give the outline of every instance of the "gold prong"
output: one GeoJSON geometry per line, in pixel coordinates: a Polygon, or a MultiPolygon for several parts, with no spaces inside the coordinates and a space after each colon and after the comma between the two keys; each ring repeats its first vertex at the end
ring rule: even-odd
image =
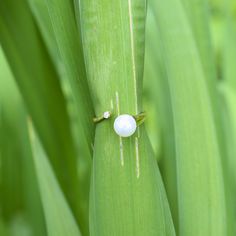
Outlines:
{"type": "Polygon", "coordinates": [[[136,121],[138,126],[140,125],[145,121],[146,117],[146,112],[141,112],[138,114],[133,116],[136,121]]]}

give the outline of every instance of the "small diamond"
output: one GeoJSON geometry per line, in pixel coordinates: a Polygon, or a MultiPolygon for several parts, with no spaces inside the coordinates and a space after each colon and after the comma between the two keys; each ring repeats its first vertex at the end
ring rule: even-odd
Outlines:
{"type": "Polygon", "coordinates": [[[112,114],[108,111],[106,111],[106,113],[105,111],[103,115],[104,119],[108,119],[111,115],[112,114]]]}

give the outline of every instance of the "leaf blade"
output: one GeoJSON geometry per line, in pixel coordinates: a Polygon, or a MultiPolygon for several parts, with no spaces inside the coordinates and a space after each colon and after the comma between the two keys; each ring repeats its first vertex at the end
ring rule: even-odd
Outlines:
{"type": "Polygon", "coordinates": [[[175,235],[174,229],[165,193],[157,165],[143,124],[134,135],[128,138],[121,138],[116,135],[113,129],[114,118],[123,113],[135,115],[142,111],[142,106],[141,102],[144,48],[144,31],[146,11],[145,1],[132,1],[122,2],[102,0],[96,1],[84,0],[80,2],[81,25],[87,73],[89,79],[97,116],[108,110],[112,111],[112,118],[98,124],[96,128],[93,164],[93,176],[91,185],[90,204],[90,225],[91,235],[175,235]]]}
{"type": "Polygon", "coordinates": [[[168,82],[170,90],[170,97],[172,105],[175,132],[176,156],[177,179],[179,214],[179,235],[192,235],[207,234],[222,235],[226,234],[225,219],[225,205],[223,181],[219,150],[217,144],[217,139],[209,97],[203,70],[195,42],[188,21],[187,17],[179,0],[172,0],[167,2],[153,1],[158,26],[162,40],[164,60],[168,77],[168,82]],[[206,175],[208,181],[205,181],[206,175]]]}
{"type": "Polygon", "coordinates": [[[64,96],[62,92],[56,71],[49,57],[44,44],[43,44],[31,14],[27,1],[16,2],[12,0],[8,1],[5,0],[0,2],[0,30],[1,42],[15,78],[32,119],[50,159],[63,190],[69,202],[73,207],[74,212],[78,214],[79,211],[77,198],[78,194],[77,178],[76,155],[74,144],[70,128],[69,118],[67,112],[64,96]],[[15,27],[14,21],[18,23],[18,27],[15,27]]]}
{"type": "Polygon", "coordinates": [[[41,197],[45,215],[47,226],[48,235],[51,236],[68,235],[75,236],[79,236],[81,235],[80,231],[68,204],[59,186],[50,164],[42,147],[33,130],[32,125],[29,126],[30,131],[31,143],[33,151],[33,158],[36,170],[36,172],[39,184],[41,197]]]}

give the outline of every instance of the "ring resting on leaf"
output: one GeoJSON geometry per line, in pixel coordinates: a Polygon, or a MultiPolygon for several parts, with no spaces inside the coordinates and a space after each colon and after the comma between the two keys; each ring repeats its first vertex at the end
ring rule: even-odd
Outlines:
{"type": "MultiPolygon", "coordinates": [[[[119,136],[124,137],[128,137],[132,136],[135,132],[137,128],[137,126],[141,125],[144,121],[146,117],[146,113],[144,112],[142,112],[138,114],[133,116],[128,114],[124,114],[120,115],[115,119],[114,124],[113,126],[115,131],[119,136]]],[[[94,123],[97,123],[102,121],[111,117],[111,112],[107,111],[105,112],[104,112],[102,116],[98,117],[93,119],[94,123]]]]}

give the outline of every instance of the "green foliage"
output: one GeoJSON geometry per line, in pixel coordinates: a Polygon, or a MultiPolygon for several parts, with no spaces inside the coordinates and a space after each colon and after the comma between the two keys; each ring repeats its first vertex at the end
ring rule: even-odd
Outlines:
{"type": "Polygon", "coordinates": [[[132,138],[120,138],[114,133],[112,125],[116,116],[123,113],[136,114],[142,111],[141,98],[144,47],[145,1],[134,1],[129,1],[121,6],[118,1],[81,1],[81,24],[85,57],[89,83],[91,87],[96,115],[100,114],[106,110],[111,110],[113,115],[111,121],[98,124],[95,135],[93,167],[91,190],[90,227],[92,235],[154,235],[158,234],[169,235],[174,235],[172,223],[159,171],[143,126],[137,132],[132,138]],[[101,17],[106,13],[108,17],[101,17]],[[116,210],[115,205],[119,206],[116,210]]]}
{"type": "Polygon", "coordinates": [[[171,235],[234,236],[236,232],[236,209],[234,201],[236,191],[235,160],[236,151],[235,68],[236,51],[235,40],[236,5],[234,1],[202,0],[129,0],[125,1],[107,0],[0,0],[0,236],[38,236],[47,235],[96,236],[171,235]],[[135,115],[145,111],[146,120],[130,138],[119,137],[113,130],[114,119],[121,114],[135,115]],[[105,111],[111,111],[111,118],[94,124],[92,118],[102,116],[105,111]]]}
{"type": "Polygon", "coordinates": [[[79,231],[78,226],[66,201],[54,175],[45,153],[31,126],[29,126],[30,130],[31,143],[33,151],[34,160],[36,172],[38,179],[40,190],[47,226],[48,235],[51,236],[68,235],[75,236],[79,236],[81,235],[79,231]]]}
{"type": "MultiPolygon", "coordinates": [[[[15,3],[14,0],[0,2],[0,35],[2,45],[11,67],[15,78],[35,126],[43,143],[56,172],[62,187],[71,204],[77,206],[76,191],[77,187],[76,156],[74,145],[72,138],[65,100],[61,89],[57,74],[49,57],[45,47],[40,38],[27,2],[25,1],[15,3]],[[13,23],[17,21],[17,28],[13,23]]],[[[78,208],[74,207],[75,211],[78,208]]]]}

